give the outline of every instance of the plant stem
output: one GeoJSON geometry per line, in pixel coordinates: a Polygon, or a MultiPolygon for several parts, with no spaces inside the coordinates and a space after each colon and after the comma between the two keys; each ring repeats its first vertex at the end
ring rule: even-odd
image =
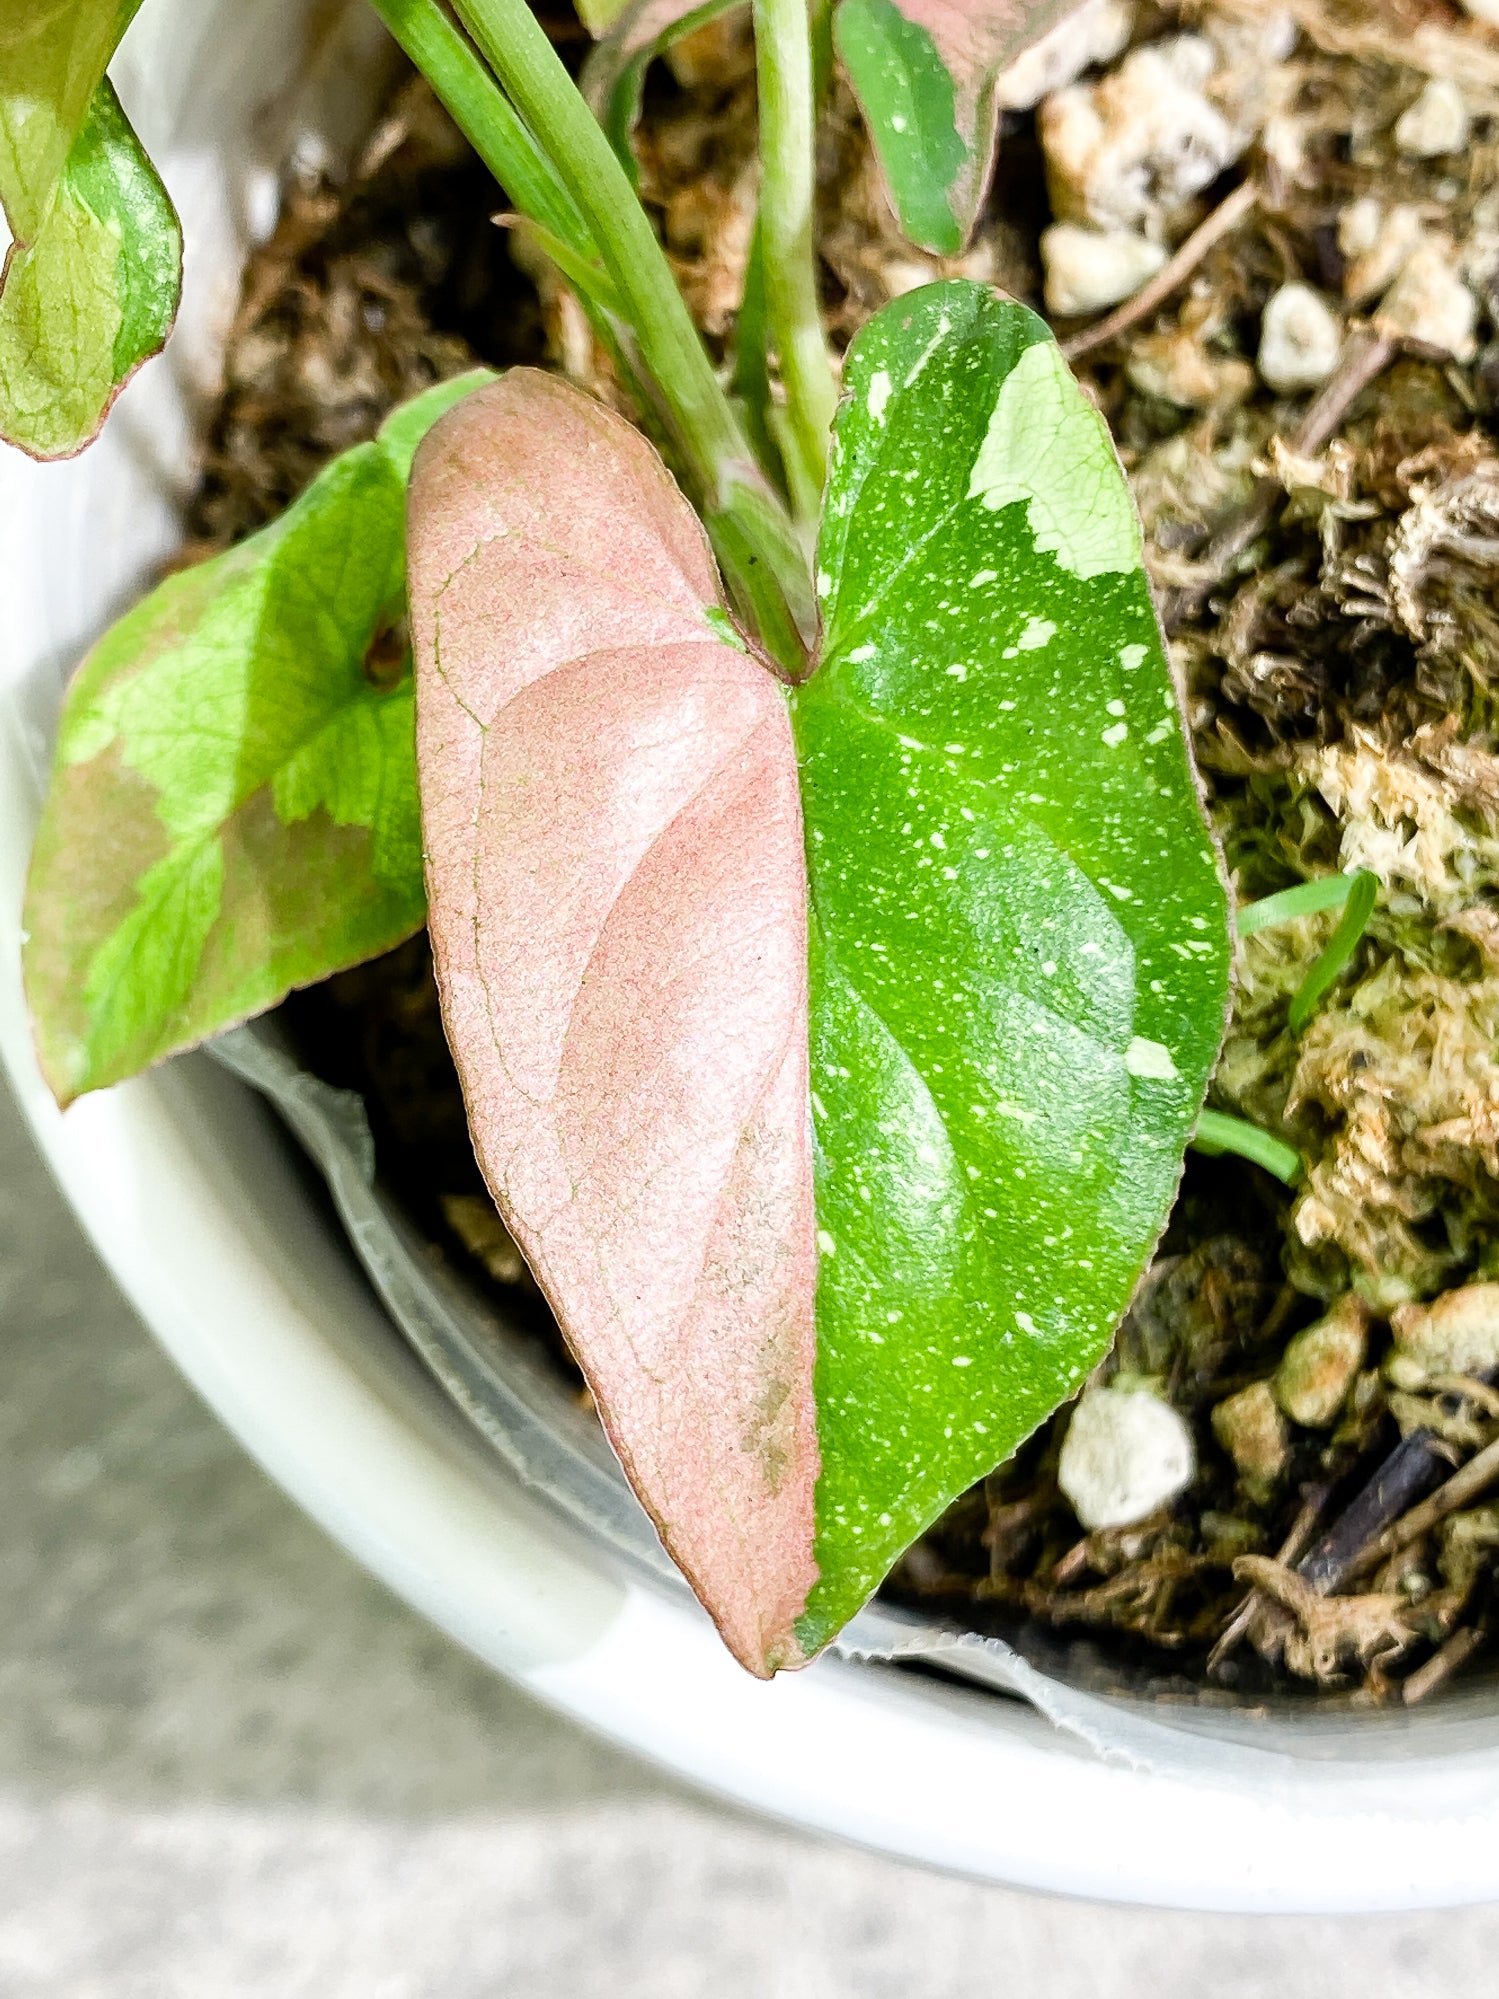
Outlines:
{"type": "Polygon", "coordinates": [[[1375,905],[1379,885],[1378,878],[1369,871],[1360,869],[1352,878],[1352,886],[1340,921],[1327,945],[1314,963],[1290,1004],[1288,1011],[1288,1025],[1292,1033],[1299,1035],[1305,1028],[1323,999],[1353,955],[1366,929],[1375,905]]]}
{"type": "Polygon", "coordinates": [[[788,479],[800,514],[815,514],[825,476],[830,428],[836,403],[836,389],[820,311],[815,240],[815,106],[812,46],[807,0],[753,0],[762,169],[760,213],[768,323],[787,397],[788,479]]]}
{"type": "Polygon", "coordinates": [[[590,261],[598,255],[586,224],[571,196],[515,111],[436,0],[370,0],[373,7],[399,45],[429,83],[466,138],[517,207],[580,256],[590,261]]]}
{"type": "Polygon", "coordinates": [[[424,76],[459,127],[573,287],[624,388],[635,403],[644,429],[660,449],[668,442],[630,351],[628,335],[617,314],[619,301],[607,295],[608,275],[597,268],[598,251],[587,225],[557,173],[479,58],[436,0],[370,0],[390,32],[424,76]]]}
{"type": "Polygon", "coordinates": [[[683,434],[683,442],[715,497],[725,467],[746,449],[657,239],[617,157],[525,0],[457,0],[457,13],[549,157],[589,225],[637,333],[643,355],[683,434]]]}
{"type": "MultiPolygon", "coordinates": [[[[743,607],[764,606],[768,589],[779,593],[804,633],[808,628],[809,587],[805,558],[717,379],[656,235],[614,151],[525,0],[456,0],[457,12],[581,211],[621,299],[624,316],[636,336],[640,356],[668,411],[690,482],[705,516],[728,515],[736,529],[726,544],[731,565],[738,550],[749,549],[755,572],[753,584],[731,566],[729,578],[743,607]]],[[[761,619],[762,635],[780,657],[793,621],[783,617],[774,636],[761,619]]],[[[801,658],[782,658],[782,664],[797,671],[801,658]]]]}

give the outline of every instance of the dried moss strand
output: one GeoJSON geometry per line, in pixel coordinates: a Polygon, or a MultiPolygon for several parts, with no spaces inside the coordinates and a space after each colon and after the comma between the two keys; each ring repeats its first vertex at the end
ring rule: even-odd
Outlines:
{"type": "MultiPolygon", "coordinates": [[[[1292,451],[1299,457],[1317,457],[1338,430],[1359,396],[1390,366],[1399,348],[1386,336],[1365,330],[1350,340],[1336,370],[1305,413],[1292,441],[1292,451]]],[[[1258,480],[1246,504],[1214,537],[1201,556],[1201,578],[1177,595],[1164,617],[1168,631],[1175,631],[1201,611],[1212,591],[1230,575],[1239,559],[1266,528],[1285,494],[1280,479],[1266,475],[1258,480]]]]}
{"type": "Polygon", "coordinates": [[[1343,915],[1332,937],[1313,965],[1291,1002],[1288,1011],[1288,1024],[1293,1034],[1300,1035],[1348,963],[1362,938],[1374,909],[1378,886],[1378,878],[1366,870],[1360,870],[1353,878],[1343,915]]]}
{"type": "MultiPolygon", "coordinates": [[[[1310,1544],[1331,1497],[1332,1485],[1325,1482],[1310,1489],[1285,1541],[1277,1552],[1276,1561],[1288,1567],[1297,1565],[1310,1544]]],[[[1248,1634],[1265,1600],[1258,1587],[1251,1587],[1216,1640],[1206,1662],[1207,1673],[1215,1676],[1248,1634]]]]}
{"type": "Polygon", "coordinates": [[[1294,1149],[1261,1128],[1241,1119],[1226,1114],[1205,1110],[1201,1113],[1191,1144],[1194,1149],[1209,1155],[1233,1153],[1259,1165],[1287,1184],[1292,1184],[1301,1172],[1301,1161],[1294,1149]]]}
{"type": "Polygon", "coordinates": [[[1464,1666],[1483,1642],[1485,1633],[1481,1626],[1466,1626],[1458,1629],[1431,1659],[1403,1682],[1401,1690],[1403,1703],[1407,1706],[1417,1705],[1464,1666]]]}

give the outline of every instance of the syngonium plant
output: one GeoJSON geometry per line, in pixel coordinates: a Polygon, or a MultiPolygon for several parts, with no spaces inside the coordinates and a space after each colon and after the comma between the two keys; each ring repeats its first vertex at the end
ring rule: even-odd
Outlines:
{"type": "MultiPolygon", "coordinates": [[[[636,1493],[737,1657],[757,1675],[812,1659],[954,1495],[1006,1458],[1099,1361],[1164,1224],[1223,1030],[1231,942],[1224,877],[1203,814],[1129,494],[1107,432],[1036,314],[974,282],[940,282],[895,301],[861,331],[835,374],[819,314],[813,239],[813,121],[833,42],[859,86],[902,213],[918,240],[956,247],[983,191],[996,67],[1064,11],[1052,0],[842,0],[830,27],[799,0],[754,0],[763,166],[755,273],[738,345],[758,341],[759,418],[720,385],[632,185],[627,136],[648,54],[710,12],[641,1],[603,44],[588,81],[602,125],[521,0],[374,0],[587,310],[640,424],[530,369],[440,384],[328,467],[273,526],[161,584],[94,647],[69,691],[29,885],[25,972],[43,1069],[61,1102],[132,1074],[427,925],[476,1151],[497,1205],[550,1300],[636,1493]]],[[[0,410],[7,435],[39,452],[73,449],[95,429],[114,386],[160,333],[176,226],[103,75],[132,0],[72,0],[4,28],[2,187],[16,237],[0,318],[0,410]]]]}

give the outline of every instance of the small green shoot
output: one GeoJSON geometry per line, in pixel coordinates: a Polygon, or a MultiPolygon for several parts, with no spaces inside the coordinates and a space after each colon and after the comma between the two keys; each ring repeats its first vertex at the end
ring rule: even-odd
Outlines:
{"type": "Polygon", "coordinates": [[[1293,1185],[1303,1172],[1300,1157],[1294,1149],[1261,1128],[1231,1115],[1205,1110],[1199,1116],[1191,1143],[1193,1149],[1205,1155],[1216,1156],[1226,1153],[1238,1155],[1261,1167],[1288,1185],[1293,1185]]]}
{"type": "Polygon", "coordinates": [[[1290,1003],[1288,1021],[1291,1032],[1298,1035],[1303,1031],[1351,958],[1365,932],[1374,908],[1379,884],[1377,877],[1368,871],[1362,870],[1354,876],[1342,918],[1327,945],[1317,959],[1290,1003]]]}
{"type": "Polygon", "coordinates": [[[1236,929],[1240,938],[1247,938],[1265,929],[1281,926],[1310,915],[1341,906],[1347,901],[1360,877],[1360,871],[1330,875],[1303,882],[1242,907],[1236,915],[1236,929]]]}

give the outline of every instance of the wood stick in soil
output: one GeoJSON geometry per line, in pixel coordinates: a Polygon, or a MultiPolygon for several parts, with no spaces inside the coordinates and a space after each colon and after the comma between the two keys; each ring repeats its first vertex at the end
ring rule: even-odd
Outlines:
{"type": "Polygon", "coordinates": [[[1405,1705],[1414,1706],[1426,1698],[1440,1685],[1460,1670],[1482,1643],[1485,1633],[1478,1625],[1459,1628],[1427,1662],[1401,1683],[1401,1697],[1405,1705]]]}
{"type": "Polygon", "coordinates": [[[1499,1438],[1475,1455],[1427,1500],[1412,1508],[1363,1549],[1350,1564],[1344,1580],[1353,1580],[1371,1570],[1481,1495],[1499,1479],[1499,1438]]]}
{"type": "Polygon", "coordinates": [[[1072,363],[1118,337],[1155,311],[1187,280],[1213,246],[1243,222],[1259,201],[1259,190],[1253,182],[1246,182],[1232,192],[1185,240],[1152,280],[1103,319],[1060,342],[1062,354],[1072,363]]]}
{"type": "MultiPolygon", "coordinates": [[[[1447,1474],[1453,1463],[1449,1447],[1428,1427],[1411,1432],[1396,1445],[1319,1542],[1296,1567],[1322,1594],[1336,1593],[1345,1582],[1366,1570],[1365,1553],[1377,1539],[1385,1534],[1447,1474]]],[[[1459,1396],[1493,1397],[1494,1390],[1489,1377],[1458,1377],[1434,1385],[1447,1388],[1443,1404],[1451,1409],[1459,1396]]],[[[1406,1545],[1415,1535],[1406,1535],[1400,1545],[1406,1545]]]]}
{"type": "Polygon", "coordinates": [[[1402,1438],[1327,1531],[1296,1565],[1298,1572],[1321,1594],[1334,1594],[1364,1568],[1364,1552],[1433,1488],[1451,1467],[1451,1459],[1442,1454],[1435,1432],[1422,1428],[1402,1438]]]}

